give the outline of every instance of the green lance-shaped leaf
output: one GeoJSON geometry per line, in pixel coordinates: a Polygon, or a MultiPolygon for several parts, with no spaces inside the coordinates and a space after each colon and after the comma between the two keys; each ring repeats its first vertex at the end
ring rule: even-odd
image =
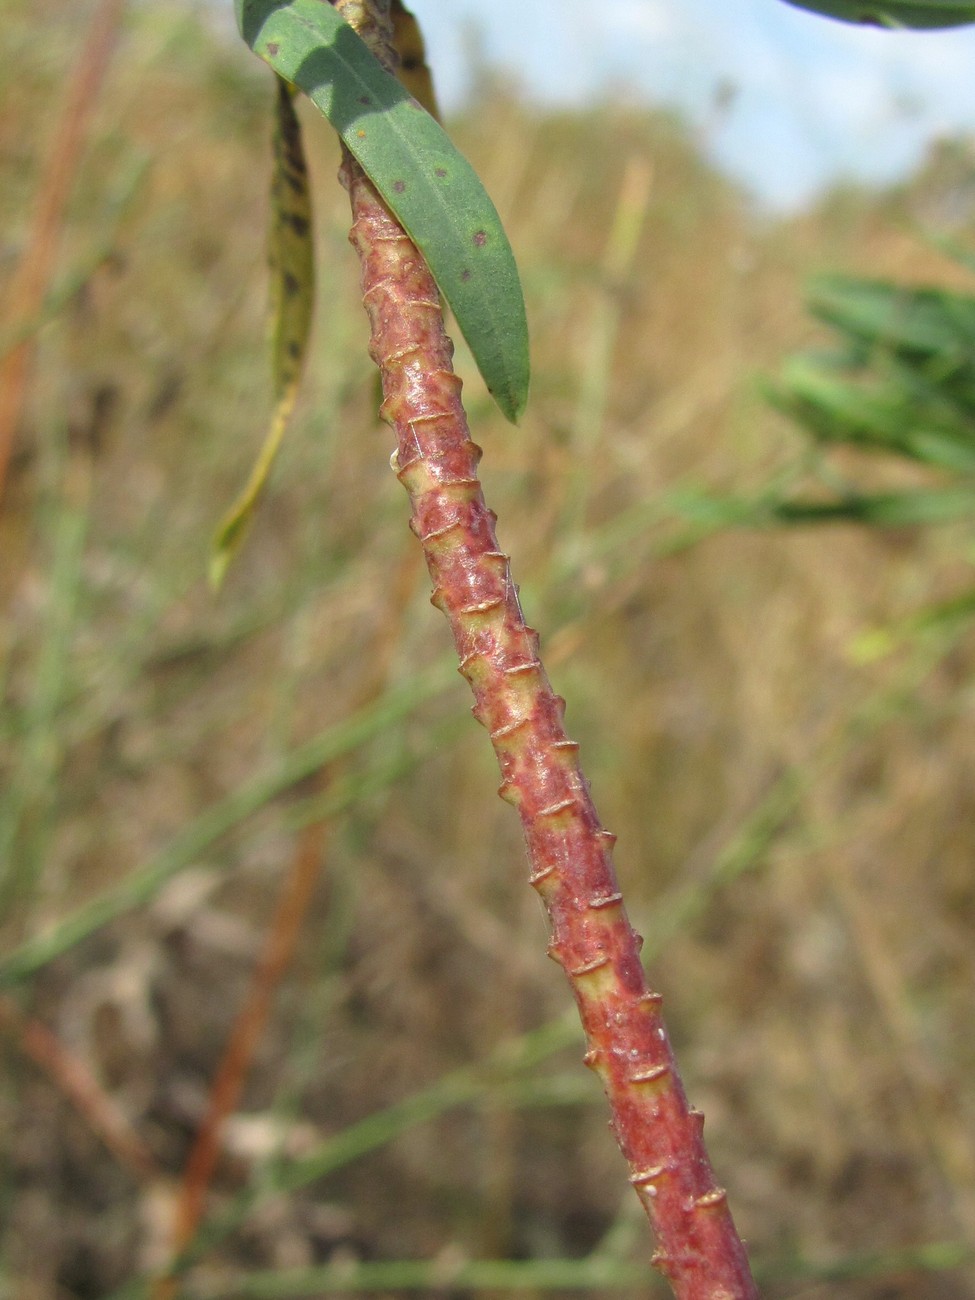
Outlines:
{"type": "Polygon", "coordinates": [[[277,80],[271,220],[269,246],[271,312],[270,317],[270,343],[274,404],[270,427],[247,484],[217,529],[210,565],[211,582],[218,587],[242,539],[267,479],[295,402],[310,330],[314,293],[314,259],[310,196],[300,126],[293,104],[293,88],[280,76],[277,80]]]}
{"type": "Polygon", "coordinates": [[[235,0],[240,30],[247,44],[279,74],[303,90],[325,115],[424,256],[465,337],[486,384],[505,416],[515,422],[525,407],[529,380],[528,332],[522,291],[513,255],[497,213],[476,174],[439,125],[378,62],[348,24],[322,0],[235,0]]]}
{"type": "Polygon", "coordinates": [[[934,29],[957,26],[975,22],[975,3],[971,0],[785,0],[794,6],[848,22],[892,28],[934,29]]]}
{"type": "Polygon", "coordinates": [[[944,371],[963,364],[971,369],[975,360],[975,300],[972,296],[934,286],[903,285],[888,281],[832,275],[816,278],[809,287],[809,305],[812,313],[846,335],[863,343],[873,353],[882,347],[907,360],[935,363],[944,371]]]}
{"type": "Polygon", "coordinates": [[[800,422],[818,440],[825,443],[845,443],[874,451],[901,455],[939,467],[969,473],[975,471],[975,446],[970,429],[934,385],[924,383],[922,377],[903,368],[878,376],[868,375],[866,383],[846,381],[817,358],[798,356],[787,363],[777,384],[767,389],[767,395],[774,405],[800,422]]]}

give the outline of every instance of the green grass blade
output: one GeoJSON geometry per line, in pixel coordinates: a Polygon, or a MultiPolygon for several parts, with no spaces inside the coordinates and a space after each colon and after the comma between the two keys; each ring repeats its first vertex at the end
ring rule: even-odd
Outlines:
{"type": "Polygon", "coordinates": [[[844,21],[893,28],[932,29],[962,25],[975,22],[975,4],[968,0],[786,0],[790,5],[844,21]]]}
{"type": "MultiPolygon", "coordinates": [[[[106,924],[154,897],[167,881],[192,862],[217,839],[278,795],[319,769],[325,763],[360,746],[411,713],[420,703],[443,690],[453,676],[445,663],[429,673],[387,693],[382,699],[291,752],[272,773],[261,775],[204,812],[143,868],[133,872],[119,884],[101,893],[45,932],[32,937],[0,961],[0,988],[19,982],[106,924]]],[[[350,803],[357,796],[354,787],[349,791],[350,803]]]]}
{"type": "Polygon", "coordinates": [[[57,718],[71,687],[72,652],[81,620],[85,544],[91,519],[91,467],[83,453],[71,457],[65,431],[52,455],[58,459],[59,484],[46,514],[45,527],[49,529],[50,575],[35,675],[23,715],[17,762],[5,789],[0,794],[0,914],[6,914],[16,901],[28,903],[41,880],[52,828],[52,812],[64,756],[57,718]]]}
{"type": "Polygon", "coordinates": [[[809,306],[814,315],[866,344],[888,347],[906,356],[935,358],[971,364],[972,343],[975,338],[975,300],[971,296],[929,286],[908,286],[889,281],[830,276],[814,279],[809,290],[809,306]]]}
{"type": "MultiPolygon", "coordinates": [[[[279,1299],[365,1292],[462,1290],[525,1291],[628,1289],[643,1294],[650,1285],[653,1294],[665,1294],[666,1282],[649,1277],[643,1265],[623,1258],[594,1254],[581,1258],[457,1260],[451,1267],[440,1260],[351,1261],[297,1269],[253,1270],[246,1277],[227,1280],[216,1278],[188,1284],[182,1293],[192,1300],[226,1300],[230,1297],[279,1299]]],[[[824,1264],[793,1255],[757,1265],[756,1274],[771,1281],[834,1281],[891,1276],[909,1272],[937,1273],[963,1267],[973,1259],[973,1249],[965,1242],[945,1241],[886,1251],[849,1255],[824,1264]]]]}
{"type": "Polygon", "coordinates": [[[837,499],[816,500],[767,494],[754,498],[715,496],[700,492],[673,493],[668,499],[673,509],[684,518],[706,528],[765,528],[776,525],[800,526],[845,523],[854,523],[890,528],[921,526],[972,518],[975,513],[975,489],[967,482],[960,487],[875,494],[850,493],[837,499]]]}
{"type": "Polygon", "coordinates": [[[402,1290],[435,1292],[449,1288],[450,1294],[466,1290],[519,1291],[585,1290],[628,1287],[643,1293],[650,1286],[654,1295],[664,1295],[666,1286],[662,1278],[657,1286],[642,1265],[610,1259],[553,1258],[532,1260],[460,1260],[446,1269],[442,1260],[368,1261],[291,1270],[257,1271],[231,1285],[217,1281],[187,1288],[186,1294],[194,1300],[227,1300],[230,1296],[282,1300],[286,1297],[315,1297],[334,1294],[402,1290]]]}
{"type": "Polygon", "coordinates": [[[423,254],[458,323],[490,392],[507,418],[516,421],[526,405],[529,379],[528,329],[521,287],[512,251],[496,211],[477,176],[435,120],[413,99],[397,79],[386,73],[361,40],[330,5],[319,0],[236,0],[239,27],[247,44],[280,75],[303,90],[322,111],[423,254]]]}
{"type": "MultiPolygon", "coordinates": [[[[809,295],[810,310],[839,336],[839,348],[829,353],[804,353],[789,359],[776,382],[765,386],[766,398],[823,443],[843,443],[907,458],[968,476],[975,468],[975,297],[934,286],[906,286],[887,281],[828,275],[813,282],[809,295]]],[[[873,504],[898,512],[904,500],[876,498],[873,504]]],[[[849,502],[842,501],[839,512],[853,518],[849,502]]],[[[856,512],[871,501],[865,497],[855,504],[856,512]]],[[[860,514],[864,522],[881,522],[880,518],[860,514]]]]}
{"type": "Polygon", "coordinates": [[[926,491],[919,490],[888,494],[858,495],[832,502],[821,502],[797,500],[773,503],[767,508],[770,521],[797,526],[849,522],[889,528],[918,526],[949,522],[959,519],[970,519],[975,512],[975,494],[970,487],[926,491]]]}
{"type": "Polygon", "coordinates": [[[766,394],[773,405],[801,423],[819,442],[844,443],[868,450],[905,456],[923,463],[964,473],[975,471],[975,441],[970,418],[963,418],[947,392],[925,378],[922,369],[901,365],[889,359],[887,370],[869,385],[834,378],[832,370],[815,358],[797,356],[785,365],[779,383],[767,387],[766,394]]]}
{"type": "MultiPolygon", "coordinates": [[[[498,1045],[483,1063],[447,1073],[428,1087],[419,1090],[341,1130],[311,1153],[264,1169],[261,1179],[238,1194],[218,1215],[210,1220],[173,1267],[179,1276],[239,1227],[253,1209],[270,1197],[297,1190],[330,1175],[372,1151],[380,1148],[416,1127],[462,1105],[482,1103],[507,1082],[534,1075],[542,1063],[579,1040],[578,1022],[574,1010],[498,1045]]],[[[140,1278],[112,1293],[108,1300],[140,1300],[149,1293],[150,1283],[140,1278]]]]}

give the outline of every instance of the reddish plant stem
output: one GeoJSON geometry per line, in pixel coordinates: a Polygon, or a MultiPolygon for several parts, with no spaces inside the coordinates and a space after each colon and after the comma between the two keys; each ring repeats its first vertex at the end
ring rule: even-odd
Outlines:
{"type": "Polygon", "coordinates": [[[532,884],[543,900],[552,928],[549,953],[566,971],[589,1043],[584,1062],[599,1074],[611,1105],[615,1135],[631,1170],[630,1177],[659,1241],[653,1263],[667,1276],[679,1300],[747,1300],[758,1295],[722,1189],[717,1187],[702,1139],[703,1115],[688,1105],[662,1018],[660,996],[649,989],[638,954],[642,941],[629,924],[610,857],[614,837],[601,827],[578,758],[578,748],[562,728],[564,702],[553,692],[539,657],[537,635],[527,624],[476,473],[481,451],[471,440],[435,284],[421,256],[356,164],[347,155],[341,172],[353,209],[352,241],[360,257],[364,304],[371,324],[370,354],[381,369],[384,396],[381,413],[397,435],[394,465],[412,503],[411,527],[421,541],[433,584],[432,602],[448,617],[464,675],[475,695],[474,715],[489,731],[502,772],[501,796],[519,810],[528,850],[532,884]]]}
{"type": "Polygon", "coordinates": [[[161,1179],[161,1172],[152,1152],[82,1059],[70,1052],[53,1032],[37,1019],[24,1015],[10,998],[0,996],[0,1026],[16,1040],[24,1054],[34,1062],[73,1105],[122,1165],[141,1183],[150,1184],[161,1179]]]}
{"type": "MultiPolygon", "coordinates": [[[[39,311],[53,271],[58,237],[64,223],[66,205],[87,139],[89,124],[117,39],[127,0],[98,0],[89,21],[87,38],[76,61],[49,157],[41,178],[34,216],[23,254],[9,287],[3,322],[11,328],[25,322],[39,311]]],[[[0,359],[0,493],[2,497],[9,462],[24,403],[33,352],[33,341],[25,338],[0,359]]]]}
{"type": "MultiPolygon", "coordinates": [[[[207,1109],[186,1162],[176,1203],[172,1239],[172,1256],[174,1261],[194,1237],[205,1211],[206,1198],[220,1155],[220,1145],[226,1123],[237,1106],[272,1010],[274,998],[291,963],[294,951],[324,865],[330,822],[315,822],[301,834],[291,867],[283,883],[262,952],[255,967],[246,998],[237,1015],[210,1088],[207,1109]]],[[[167,1300],[176,1294],[176,1278],[168,1273],[155,1282],[152,1300],[167,1300]]],[[[327,768],[320,776],[321,789],[327,788],[330,774],[327,768]]]]}

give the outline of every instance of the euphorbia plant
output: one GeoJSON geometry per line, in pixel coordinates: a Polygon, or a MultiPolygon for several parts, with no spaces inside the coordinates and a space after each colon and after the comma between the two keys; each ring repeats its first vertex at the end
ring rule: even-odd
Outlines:
{"type": "MultiPolygon", "coordinates": [[[[723,1189],[717,1185],[702,1141],[703,1117],[686,1099],[661,1013],[661,997],[649,988],[639,957],[641,941],[630,925],[611,860],[614,837],[600,824],[573,742],[562,727],[563,702],[553,691],[540,659],[538,637],[526,621],[476,473],[481,452],[470,437],[443,317],[441,294],[448,300],[498,405],[513,419],[527,398],[527,339],[520,288],[501,225],[477,180],[437,126],[381,66],[393,62],[388,3],[337,0],[335,11],[316,0],[237,0],[241,31],[252,48],[284,79],[308,93],[337,128],[345,144],[341,175],[353,205],[352,241],[360,257],[363,298],[371,326],[370,353],[381,370],[382,414],[397,436],[393,465],[411,500],[412,518],[433,582],[433,601],[448,617],[462,671],[475,695],[474,715],[487,728],[502,771],[501,795],[517,808],[523,825],[533,884],[546,907],[552,927],[549,954],[564,967],[589,1043],[585,1061],[601,1078],[633,1185],[654,1227],[658,1244],[655,1261],[683,1300],[746,1299],[757,1294],[723,1189]]],[[[252,492],[221,536],[225,546],[245,516],[252,492]]],[[[299,192],[301,167],[296,165],[282,189],[299,192]]],[[[286,116],[281,136],[295,132],[286,116]]]]}
{"type": "MultiPolygon", "coordinates": [[[[518,808],[535,886],[553,927],[549,953],[566,971],[588,1040],[586,1063],[599,1074],[610,1103],[616,1137],[630,1168],[630,1178],[658,1237],[655,1262],[684,1300],[744,1300],[757,1294],[723,1191],[715,1181],[702,1139],[703,1117],[687,1103],[662,1017],[659,995],[649,988],[639,959],[640,939],[630,927],[611,860],[613,836],[601,827],[573,742],[562,728],[563,701],[553,692],[539,656],[538,638],[523,617],[507,556],[501,548],[476,472],[481,453],[470,437],[443,319],[442,298],[450,305],[489,388],[505,414],[516,419],[527,397],[527,332],[517,273],[497,215],[472,171],[436,124],[385,69],[395,65],[388,0],[237,0],[240,28],[248,44],[283,80],[279,95],[280,151],[276,256],[278,276],[278,410],[267,453],[220,535],[216,570],[224,566],[257,494],[293,395],[307,321],[308,275],[294,270],[306,258],[308,229],[297,126],[290,106],[291,86],[307,93],[343,138],[342,178],[353,207],[352,241],[360,258],[363,298],[371,328],[370,353],[381,371],[383,416],[395,433],[394,469],[410,496],[413,528],[422,545],[433,584],[433,601],[448,618],[463,673],[475,695],[474,715],[487,728],[502,771],[501,796],[518,808]]],[[[789,0],[834,17],[893,26],[943,26],[975,19],[975,6],[954,0],[850,4],[843,0],[789,0]]]]}

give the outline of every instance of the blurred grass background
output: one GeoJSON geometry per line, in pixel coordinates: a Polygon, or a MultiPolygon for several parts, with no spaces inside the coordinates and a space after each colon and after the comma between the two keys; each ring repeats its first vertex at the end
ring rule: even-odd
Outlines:
{"type": "MultiPolygon", "coordinates": [[[[255,456],[270,398],[264,348],[270,77],[190,7],[144,3],[130,10],[63,229],[56,285],[72,291],[39,332],[31,391],[1,512],[0,972],[7,1004],[0,1099],[3,1293],[29,1298],[108,1296],[161,1263],[173,1194],[277,893],[307,827],[328,816],[330,832],[311,915],[221,1154],[210,1219],[225,1224],[181,1282],[185,1296],[331,1294],[354,1284],[376,1295],[647,1294],[650,1244],[582,1052],[526,873],[516,818],[492,795],[498,776],[428,597],[376,403],[335,143],[326,124],[304,114],[315,189],[320,277],[315,338],[300,405],[268,498],[219,596],[204,582],[210,537],[255,456]],[[30,1057],[20,1016],[51,1029],[150,1148],[148,1172],[110,1153],[51,1073],[30,1057]],[[315,769],[341,752],[344,766],[324,792],[315,769]]],[[[842,451],[825,459],[763,401],[759,378],[819,334],[801,306],[805,276],[835,270],[965,285],[965,275],[920,238],[911,223],[970,234],[971,147],[946,143],[908,185],[878,196],[847,189],[788,222],[765,219],[703,161],[700,143],[672,116],[608,104],[586,115],[539,113],[519,91],[485,75],[455,133],[501,210],[522,268],[533,340],[533,399],[519,429],[502,422],[458,347],[487,493],[606,823],[618,834],[617,865],[712,1153],[769,1296],[858,1300],[975,1297],[975,944],[972,627],[962,619],[910,631],[917,610],[970,589],[974,538],[966,521],[937,529],[717,529],[694,504],[703,492],[751,495],[773,481],[925,488],[935,474],[842,451]],[[863,652],[882,627],[908,628],[883,658],[863,652]]],[[[7,281],[23,246],[65,76],[84,32],[84,7],[6,0],[0,31],[0,276],[7,281]]]]}

